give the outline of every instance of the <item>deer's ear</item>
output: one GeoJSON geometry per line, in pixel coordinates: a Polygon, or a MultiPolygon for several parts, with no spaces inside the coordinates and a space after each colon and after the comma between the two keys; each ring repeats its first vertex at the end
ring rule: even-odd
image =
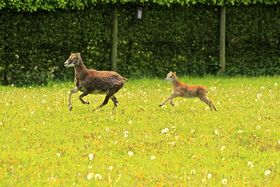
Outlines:
{"type": "Polygon", "coordinates": [[[174,73],[175,76],[176,74],[176,72],[172,72],[174,73]]]}

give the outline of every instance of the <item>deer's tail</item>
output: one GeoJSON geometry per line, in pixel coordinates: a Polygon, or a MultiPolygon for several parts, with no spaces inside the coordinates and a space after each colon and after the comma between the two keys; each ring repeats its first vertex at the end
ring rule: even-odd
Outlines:
{"type": "Polygon", "coordinates": [[[128,82],[128,79],[126,77],[122,77],[122,78],[124,82],[128,82]]]}

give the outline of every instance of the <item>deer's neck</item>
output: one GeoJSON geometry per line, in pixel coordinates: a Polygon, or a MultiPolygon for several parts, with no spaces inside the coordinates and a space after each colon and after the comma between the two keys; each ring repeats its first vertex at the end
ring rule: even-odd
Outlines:
{"type": "Polygon", "coordinates": [[[81,80],[85,79],[85,78],[87,75],[87,69],[83,63],[82,61],[79,65],[75,66],[75,75],[77,78],[77,79],[81,80]]]}

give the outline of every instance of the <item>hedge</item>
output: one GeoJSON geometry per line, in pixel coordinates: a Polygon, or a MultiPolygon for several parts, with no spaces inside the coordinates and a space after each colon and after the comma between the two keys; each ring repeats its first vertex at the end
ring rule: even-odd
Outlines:
{"type": "MultiPolygon", "coordinates": [[[[2,10],[0,17],[0,83],[20,85],[33,84],[44,84],[51,79],[73,79],[73,69],[65,69],[63,64],[71,52],[81,52],[86,65],[99,70],[110,69],[112,14],[114,6],[101,5],[80,11],[76,10],[58,10],[54,12],[40,11],[31,13],[25,12],[18,12],[11,10],[2,10]]],[[[136,5],[132,4],[119,6],[119,16],[118,72],[128,77],[156,76],[164,77],[169,70],[177,71],[179,75],[194,75],[217,74],[219,69],[219,20],[220,8],[216,6],[197,5],[193,6],[188,6],[173,5],[169,7],[164,7],[157,5],[144,6],[144,16],[142,20],[135,20],[136,5]]],[[[230,75],[271,75],[280,74],[279,36],[280,30],[274,25],[280,25],[279,6],[265,6],[255,5],[253,6],[239,6],[227,8],[227,35],[226,73],[230,75]]]]}
{"type": "Polygon", "coordinates": [[[194,5],[198,4],[203,5],[224,6],[245,5],[253,5],[257,4],[268,5],[275,5],[280,3],[280,0],[175,0],[177,1],[171,0],[0,0],[0,9],[6,9],[24,12],[33,12],[43,10],[50,11],[54,11],[59,9],[70,10],[82,10],[86,9],[91,8],[96,5],[105,5],[120,4],[124,5],[129,4],[136,4],[140,5],[149,4],[165,5],[169,6],[174,5],[194,5]]]}

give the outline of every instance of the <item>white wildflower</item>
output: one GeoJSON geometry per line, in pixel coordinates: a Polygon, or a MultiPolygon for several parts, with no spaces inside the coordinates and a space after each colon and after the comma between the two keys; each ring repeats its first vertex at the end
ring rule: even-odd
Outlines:
{"type": "Polygon", "coordinates": [[[91,152],[88,156],[89,160],[93,160],[94,158],[94,154],[92,153],[91,152]]]}
{"type": "Polygon", "coordinates": [[[132,124],[132,120],[129,120],[128,123],[131,124],[132,124]]]}
{"type": "Polygon", "coordinates": [[[280,140],[278,140],[278,145],[280,145],[280,140]]]}
{"type": "Polygon", "coordinates": [[[103,179],[102,175],[97,173],[96,175],[95,173],[95,179],[98,180],[102,180],[103,179]]]}
{"type": "Polygon", "coordinates": [[[60,153],[56,153],[56,156],[59,157],[62,155],[60,153]]]}
{"type": "Polygon", "coordinates": [[[113,166],[109,166],[108,169],[110,171],[114,170],[113,169],[113,166]]]}
{"type": "Polygon", "coordinates": [[[169,129],[167,128],[165,128],[160,131],[162,132],[160,133],[165,134],[169,132],[169,129]]]}
{"type": "Polygon", "coordinates": [[[261,130],[261,126],[259,124],[256,128],[259,130],[260,128],[261,130]]]}
{"type": "Polygon", "coordinates": [[[270,170],[266,170],[264,173],[265,176],[269,176],[271,174],[271,170],[269,169],[270,170]]]}
{"type": "Polygon", "coordinates": [[[253,162],[252,161],[248,161],[247,163],[248,167],[253,168],[254,166],[253,162]]]}
{"type": "Polygon", "coordinates": [[[156,158],[153,154],[150,158],[151,160],[155,160],[156,158]]]}
{"type": "Polygon", "coordinates": [[[221,152],[223,152],[224,151],[226,147],[225,146],[221,146],[220,150],[221,148],[221,152]]]}
{"type": "Polygon", "coordinates": [[[129,133],[128,131],[124,131],[124,138],[127,138],[129,133]]]}
{"type": "Polygon", "coordinates": [[[195,175],[196,172],[193,168],[190,173],[193,175],[195,175]]]}
{"type": "Polygon", "coordinates": [[[214,133],[215,131],[215,135],[218,135],[219,133],[218,129],[215,129],[214,133]]]}
{"type": "Polygon", "coordinates": [[[93,178],[94,175],[91,171],[89,174],[88,172],[87,179],[90,180],[93,178]]]}
{"type": "Polygon", "coordinates": [[[225,178],[221,180],[221,182],[223,185],[227,185],[228,182],[227,179],[226,180],[225,178]]]}
{"type": "Polygon", "coordinates": [[[260,100],[263,95],[260,93],[258,93],[257,96],[258,100],[259,98],[260,100]]]}
{"type": "Polygon", "coordinates": [[[212,178],[212,174],[210,173],[209,174],[208,172],[207,177],[209,180],[212,178]]]}
{"type": "Polygon", "coordinates": [[[191,129],[191,134],[195,134],[195,130],[193,129],[191,129]]]}
{"type": "Polygon", "coordinates": [[[278,83],[274,83],[274,86],[278,86],[278,83]]]}
{"type": "Polygon", "coordinates": [[[238,130],[239,135],[240,134],[244,132],[243,130],[238,130]]]}
{"type": "Polygon", "coordinates": [[[134,154],[132,151],[128,151],[128,156],[132,157],[134,154]]]}

